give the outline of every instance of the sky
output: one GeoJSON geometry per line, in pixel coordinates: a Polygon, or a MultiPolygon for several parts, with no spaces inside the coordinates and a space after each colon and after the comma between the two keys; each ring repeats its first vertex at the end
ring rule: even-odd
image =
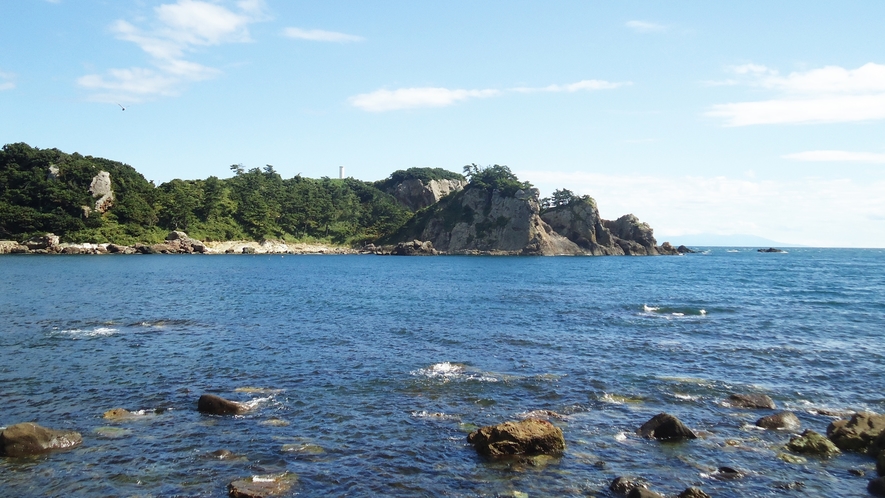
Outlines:
{"type": "Polygon", "coordinates": [[[659,242],[707,234],[752,235],[786,243],[820,247],[885,247],[885,1],[745,1],[729,2],[452,0],[444,2],[389,1],[197,0],[6,0],[0,3],[0,139],[128,163],[157,185],[172,179],[229,178],[232,163],[251,168],[272,165],[282,176],[337,177],[341,165],[348,176],[372,182],[409,167],[437,167],[460,172],[465,164],[506,165],[546,196],[561,187],[596,199],[604,219],[632,213],[651,225],[659,242]]]}

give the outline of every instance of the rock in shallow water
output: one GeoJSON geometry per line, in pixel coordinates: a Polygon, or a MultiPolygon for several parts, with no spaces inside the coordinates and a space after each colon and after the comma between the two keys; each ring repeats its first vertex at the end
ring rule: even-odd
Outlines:
{"type": "Polygon", "coordinates": [[[660,413],[641,426],[637,431],[640,436],[660,440],[668,440],[697,439],[695,433],[688,428],[675,416],[665,413],[660,413]]]}
{"type": "Polygon", "coordinates": [[[559,454],[565,449],[565,443],[562,431],[547,421],[536,419],[526,419],[518,422],[509,421],[495,426],[489,426],[483,427],[471,433],[468,437],[468,442],[474,445],[477,451],[482,454],[492,456],[547,454],[559,454]]]}
{"type": "Polygon", "coordinates": [[[228,486],[228,493],[230,498],[261,498],[277,496],[288,494],[291,489],[297,481],[297,476],[293,473],[287,472],[282,474],[262,476],[253,476],[231,482],[228,486]]]}
{"type": "Polygon", "coordinates": [[[735,407],[755,409],[776,409],[776,406],[772,399],[768,396],[763,394],[731,394],[728,399],[728,403],[735,407]]]}
{"type": "Polygon", "coordinates": [[[873,445],[878,443],[878,438],[885,428],[885,416],[872,413],[857,413],[848,420],[838,420],[831,423],[827,429],[827,435],[836,446],[845,451],[866,451],[873,445]]]}
{"type": "Polygon", "coordinates": [[[839,449],[828,439],[812,430],[806,430],[799,436],[792,437],[786,448],[797,453],[817,455],[827,457],[841,453],[839,449]]]}
{"type": "Polygon", "coordinates": [[[20,423],[8,427],[0,433],[0,455],[11,457],[17,457],[41,454],[54,450],[60,450],[72,448],[82,443],[82,437],[78,432],[47,429],[34,423],[20,423]]]}
{"type": "Polygon", "coordinates": [[[877,496],[885,496],[885,477],[880,477],[870,481],[867,488],[870,494],[877,496]]]}
{"type": "Polygon", "coordinates": [[[220,415],[233,415],[242,414],[248,411],[248,407],[243,404],[225,399],[215,395],[205,394],[198,399],[198,411],[202,413],[220,415]]]}
{"type": "Polygon", "coordinates": [[[763,417],[756,421],[756,426],[767,429],[784,430],[789,430],[793,431],[797,430],[801,427],[801,423],[796,415],[789,411],[779,412],[779,413],[763,417]]]}
{"type": "Polygon", "coordinates": [[[622,476],[619,476],[612,481],[609,488],[613,493],[620,495],[625,495],[635,488],[644,488],[648,485],[642,481],[622,476]]]}
{"type": "Polygon", "coordinates": [[[712,498],[702,490],[696,487],[689,487],[677,496],[680,498],[712,498]]]}

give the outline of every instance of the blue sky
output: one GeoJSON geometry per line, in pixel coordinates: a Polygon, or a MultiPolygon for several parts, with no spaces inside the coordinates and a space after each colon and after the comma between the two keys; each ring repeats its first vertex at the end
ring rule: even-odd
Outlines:
{"type": "Polygon", "coordinates": [[[176,178],[229,177],[231,163],[258,168],[270,163],[284,176],[336,177],[342,164],[355,179],[376,180],[407,167],[440,167],[459,172],[464,164],[504,164],[547,194],[562,187],[595,197],[606,219],[632,212],[653,226],[659,242],[693,234],[748,234],[810,246],[885,247],[885,2],[733,2],[481,1],[411,2],[248,0],[11,0],[0,3],[0,112],[0,139],[126,162],[157,184],[176,178]]]}

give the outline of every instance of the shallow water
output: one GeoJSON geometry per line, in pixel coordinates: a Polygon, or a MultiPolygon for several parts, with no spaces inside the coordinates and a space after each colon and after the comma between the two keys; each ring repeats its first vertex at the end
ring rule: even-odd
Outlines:
{"type": "Polygon", "coordinates": [[[795,411],[805,427],[823,433],[831,419],[818,410],[885,412],[881,338],[885,323],[885,250],[792,249],[785,255],[715,248],[704,254],[675,257],[452,257],[406,258],[365,256],[7,256],[0,258],[0,426],[26,421],[82,432],[82,447],[37,458],[0,460],[0,490],[11,496],[224,496],[227,483],[241,477],[289,471],[299,475],[292,495],[497,496],[519,492],[534,496],[606,496],[608,483],[619,475],[643,476],[656,491],[673,494],[695,484],[714,496],[866,496],[866,483],[876,473],[871,458],[853,454],[789,464],[778,457],[791,434],[754,429],[754,421],[771,411],[731,409],[723,400],[734,392],[766,393],[782,408],[795,411]],[[465,438],[474,427],[519,418],[534,410],[552,410],[563,416],[551,420],[563,429],[568,447],[562,458],[547,462],[494,462],[478,457],[465,438]],[[640,440],[633,431],[661,410],[676,415],[703,437],[681,445],[640,440]],[[204,392],[254,404],[255,409],[242,417],[212,417],[196,413],[196,399],[204,392]],[[102,412],[117,407],[144,411],[142,416],[121,423],[102,419],[102,412]],[[740,480],[719,480],[713,471],[723,465],[748,473],[740,480]],[[239,458],[220,460],[209,455],[218,448],[233,451],[239,458]],[[781,488],[797,480],[805,486],[796,492],[781,488]],[[848,469],[865,469],[867,477],[850,475],[848,469]]]}

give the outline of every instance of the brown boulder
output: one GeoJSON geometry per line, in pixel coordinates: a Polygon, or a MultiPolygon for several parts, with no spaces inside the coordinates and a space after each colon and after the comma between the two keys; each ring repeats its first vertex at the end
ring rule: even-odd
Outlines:
{"type": "Polygon", "coordinates": [[[664,496],[658,493],[645,488],[639,487],[635,487],[627,494],[627,498],[664,498],[664,496]]]}
{"type": "Polygon", "coordinates": [[[796,415],[788,411],[784,411],[775,414],[763,417],[756,421],[756,426],[767,429],[784,430],[797,430],[801,427],[801,423],[796,415]]]}
{"type": "Polygon", "coordinates": [[[641,426],[636,432],[642,437],[660,440],[697,439],[697,436],[678,419],[674,416],[666,413],[660,413],[641,426]]]}
{"type": "Polygon", "coordinates": [[[494,426],[483,427],[471,433],[468,437],[468,442],[474,445],[477,451],[482,454],[492,456],[518,455],[555,454],[561,453],[566,448],[562,430],[547,421],[531,418],[516,422],[510,421],[494,426]]]}
{"type": "Polygon", "coordinates": [[[241,403],[228,400],[212,394],[203,394],[198,401],[198,411],[202,413],[218,415],[235,415],[242,414],[248,411],[248,407],[241,403]]]}
{"type": "Polygon", "coordinates": [[[848,421],[841,420],[832,422],[827,429],[827,435],[834,444],[842,450],[863,452],[868,450],[885,428],[885,416],[872,413],[856,413],[848,421]]]}
{"type": "Polygon", "coordinates": [[[645,488],[648,486],[642,481],[638,480],[634,480],[630,478],[619,476],[613,480],[609,486],[609,489],[614,493],[620,495],[626,495],[635,488],[645,488]]]}
{"type": "Polygon", "coordinates": [[[769,396],[762,394],[731,394],[728,399],[728,403],[735,407],[757,409],[777,409],[773,401],[769,396]]]}
{"type": "Polygon", "coordinates": [[[103,413],[103,418],[108,419],[116,420],[130,418],[134,416],[131,412],[123,408],[114,408],[103,413]]]}
{"type": "Polygon", "coordinates": [[[870,481],[867,488],[870,494],[874,496],[885,496],[885,477],[880,477],[870,481]]]}
{"type": "Polygon", "coordinates": [[[40,454],[55,450],[60,450],[72,448],[82,443],[82,437],[78,432],[47,429],[34,423],[20,423],[8,427],[0,433],[0,454],[10,457],[17,457],[40,454]]]}

